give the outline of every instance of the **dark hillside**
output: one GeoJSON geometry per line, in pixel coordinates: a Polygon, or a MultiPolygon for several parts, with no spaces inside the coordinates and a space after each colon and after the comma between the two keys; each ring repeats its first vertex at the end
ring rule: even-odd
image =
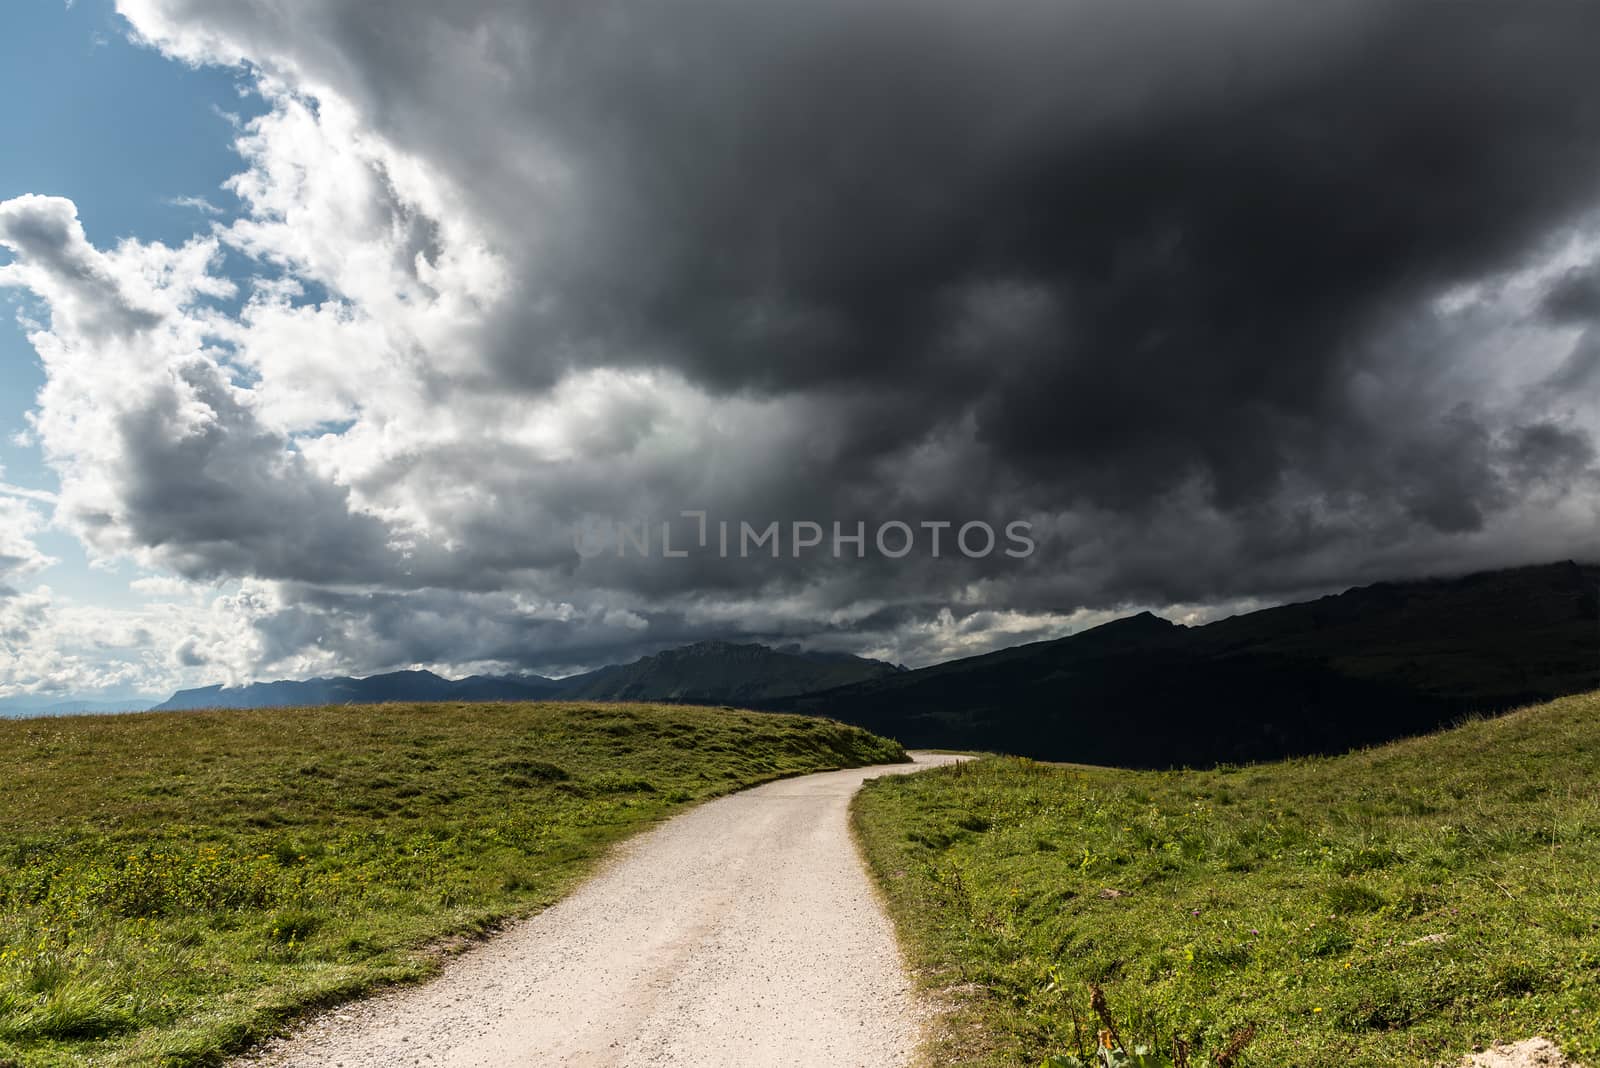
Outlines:
{"type": "Polygon", "coordinates": [[[779,702],[766,707],[826,714],[895,736],[909,745],[983,748],[1055,759],[1146,767],[1261,760],[1297,754],[1333,753],[1434,729],[1467,714],[1495,712],[1600,686],[1599,569],[1567,562],[1448,580],[1381,584],[1186,629],[1145,613],[1074,635],[779,702]]]}

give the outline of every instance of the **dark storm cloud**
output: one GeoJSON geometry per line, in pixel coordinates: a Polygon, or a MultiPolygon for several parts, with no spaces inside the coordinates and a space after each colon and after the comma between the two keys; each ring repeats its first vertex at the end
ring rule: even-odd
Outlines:
{"type": "Polygon", "coordinates": [[[667,360],[715,387],[784,390],[864,381],[916,392],[922,419],[892,426],[907,438],[981,394],[982,440],[1059,488],[1134,505],[1198,472],[1226,504],[1261,495],[1289,464],[1325,464],[1318,447],[1354,428],[1341,387],[1363,359],[1405,360],[1405,353],[1362,354],[1362,344],[1386,316],[1451,284],[1499,268],[1595,202],[1600,177],[1600,64],[1594,63],[1600,8],[1561,0],[1516,4],[1406,2],[1133,4],[892,0],[871,4],[661,3],[390,5],[260,5],[193,1],[183,6],[350,92],[386,133],[450,170],[495,221],[526,235],[526,271],[548,294],[536,314],[513,319],[500,358],[506,373],[540,384],[564,361],[667,360]],[[992,338],[974,304],[1011,297],[1019,308],[992,338]],[[547,156],[556,178],[531,178],[528,154],[547,156]]]}
{"type": "Polygon", "coordinates": [[[315,587],[292,589],[289,604],[263,617],[256,625],[264,644],[263,666],[287,660],[312,644],[370,671],[422,663],[451,665],[484,664],[561,674],[706,638],[726,638],[727,628],[690,625],[674,614],[640,616],[598,606],[583,611],[561,602],[534,602],[509,595],[432,590],[403,593],[384,591],[356,594],[315,587]]]}
{"type": "MultiPolygon", "coordinates": [[[[519,572],[677,606],[650,616],[651,637],[697,633],[680,615],[686,602],[806,589],[827,607],[878,599],[888,631],[983,581],[982,606],[1045,610],[1295,592],[1408,571],[1516,562],[1517,531],[1469,545],[1537,488],[1593,492],[1590,426],[1568,412],[1595,384],[1595,344],[1582,341],[1536,399],[1500,395],[1462,371],[1470,344],[1431,310],[1446,291],[1511,271],[1600,208],[1600,5],[1553,0],[1518,3],[1346,0],[1328,3],[888,0],[377,3],[170,0],[160,6],[285,76],[344,94],[383,135],[447,173],[511,255],[518,288],[487,355],[487,388],[542,394],[567,370],[605,365],[667,367],[719,396],[788,399],[829,407],[825,449],[783,463],[729,456],[717,482],[690,471],[535,470],[507,481],[451,563],[430,562],[432,584],[486,592],[519,572]],[[1036,518],[1053,535],[1029,563],[942,561],[730,567],[713,560],[581,563],[526,536],[535,518],[672,516],[682,506],[750,519],[1036,518]]],[[[453,650],[571,641],[590,652],[627,636],[604,627],[462,633],[416,601],[317,606],[365,619],[366,639],[442,660],[453,650]]],[[[1573,272],[1543,296],[1543,315],[1568,324],[1595,316],[1593,272],[1573,272]]],[[[410,247],[430,255],[435,231],[410,217],[410,247]]],[[[296,559],[361,559],[360,540],[296,559]]]]}
{"type": "Polygon", "coordinates": [[[1546,293],[1542,305],[1544,312],[1556,321],[1566,323],[1586,323],[1600,320],[1600,264],[1590,264],[1565,273],[1546,293]]]}
{"type": "Polygon", "coordinates": [[[1579,431],[1548,422],[1542,422],[1517,428],[1510,443],[1510,458],[1513,472],[1522,479],[1529,481],[1544,480],[1562,485],[1592,474],[1596,456],[1596,448],[1590,436],[1579,431]]]}
{"type": "Polygon", "coordinates": [[[122,440],[124,494],[133,534],[144,545],[165,550],[165,562],[189,578],[207,578],[235,574],[329,582],[374,578],[393,566],[384,525],[368,516],[350,514],[347,492],[311,475],[282,437],[262,427],[210,364],[195,364],[118,422],[122,440]],[[199,428],[184,428],[184,406],[201,404],[211,419],[199,428]]]}
{"type": "Polygon", "coordinates": [[[1591,327],[1582,334],[1573,346],[1566,360],[1546,382],[1549,391],[1556,396],[1592,394],[1600,384],[1600,332],[1591,327]]]}

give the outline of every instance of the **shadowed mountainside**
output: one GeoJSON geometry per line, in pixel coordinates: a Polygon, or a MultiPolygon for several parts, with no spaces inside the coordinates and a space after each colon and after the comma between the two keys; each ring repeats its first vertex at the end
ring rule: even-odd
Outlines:
{"type": "Polygon", "coordinates": [[[1310,602],[1277,607],[1189,629],[1144,613],[1055,641],[1031,644],[763,706],[828,715],[895,737],[906,745],[984,748],[1049,759],[1148,767],[1271,759],[1296,754],[1337,752],[1428,731],[1470,713],[1488,713],[1600,687],[1600,569],[1567,562],[1443,580],[1376,584],[1310,602]]]}
{"type": "Polygon", "coordinates": [[[788,697],[871,680],[890,678],[905,673],[892,664],[845,654],[807,653],[794,648],[774,649],[762,645],[707,641],[659,653],[625,665],[612,666],[561,681],[560,696],[573,699],[636,700],[745,704],[788,697]]]}

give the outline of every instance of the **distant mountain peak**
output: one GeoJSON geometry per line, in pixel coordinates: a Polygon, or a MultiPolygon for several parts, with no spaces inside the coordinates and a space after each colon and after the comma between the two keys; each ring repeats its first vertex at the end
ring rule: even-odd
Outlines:
{"type": "Polygon", "coordinates": [[[1143,610],[1133,615],[1113,620],[1094,629],[1115,628],[1122,630],[1132,630],[1139,629],[1160,632],[1183,626],[1147,610],[1143,610]]]}
{"type": "Polygon", "coordinates": [[[894,665],[844,654],[778,650],[758,643],[708,639],[558,681],[535,675],[475,676],[452,681],[428,670],[412,669],[362,677],[335,677],[296,681],[259,682],[237,687],[208,686],[180,691],[156,710],[174,710],[213,707],[269,707],[421,701],[475,701],[561,699],[676,701],[718,704],[754,703],[848,684],[900,672],[894,665]]]}
{"type": "Polygon", "coordinates": [[[300,681],[257,682],[237,687],[210,686],[181,690],[154,711],[187,710],[218,707],[237,708],[280,707],[446,700],[469,701],[504,700],[532,700],[551,696],[558,683],[538,676],[474,677],[453,681],[426,670],[406,670],[363,677],[326,677],[300,681]]]}

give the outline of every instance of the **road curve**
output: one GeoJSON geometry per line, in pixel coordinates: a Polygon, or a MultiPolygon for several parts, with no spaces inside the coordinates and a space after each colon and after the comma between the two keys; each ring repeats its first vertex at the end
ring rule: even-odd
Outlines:
{"type": "Polygon", "coordinates": [[[240,1063],[258,1066],[331,1068],[581,1066],[887,1068],[910,1064],[920,1032],[919,1014],[894,938],[848,830],[849,800],[865,779],[951,762],[955,757],[917,753],[916,763],[823,773],[779,781],[701,805],[620,846],[601,871],[564,900],[450,962],[437,979],[333,1010],[240,1063]]]}

